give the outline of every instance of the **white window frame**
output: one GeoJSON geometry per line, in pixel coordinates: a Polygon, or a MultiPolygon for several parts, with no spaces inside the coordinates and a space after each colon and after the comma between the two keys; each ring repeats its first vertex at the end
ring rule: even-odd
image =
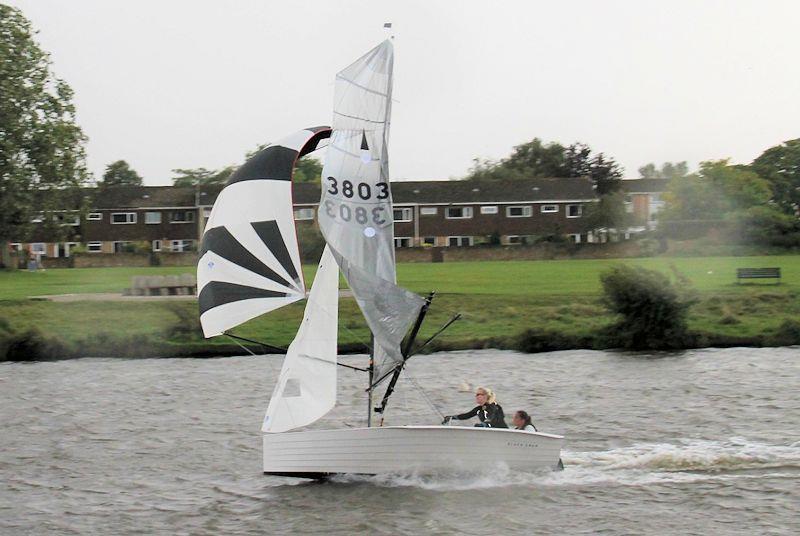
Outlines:
{"type": "Polygon", "coordinates": [[[532,207],[529,205],[511,205],[506,207],[506,218],[513,218],[532,217],[532,207]],[[511,212],[514,209],[522,209],[522,215],[512,215],[511,212]]]}
{"type": "Polygon", "coordinates": [[[437,247],[438,245],[438,237],[436,236],[424,236],[422,239],[422,245],[433,247],[437,247]],[[425,241],[429,239],[432,239],[432,243],[429,243],[425,241]]]}
{"type": "Polygon", "coordinates": [[[31,220],[31,223],[42,223],[44,220],[44,214],[40,213],[38,214],[33,216],[31,220]]]}
{"type": "Polygon", "coordinates": [[[522,237],[522,235],[507,235],[506,238],[506,244],[509,245],[519,245],[523,244],[522,237]],[[514,241],[514,239],[519,239],[518,241],[514,241]]]}
{"type": "Polygon", "coordinates": [[[447,236],[447,247],[459,247],[474,246],[474,236],[466,236],[461,235],[457,236],[447,236]],[[460,243],[454,246],[450,244],[452,239],[455,239],[460,243]],[[461,243],[465,239],[469,242],[465,245],[461,243]]]}
{"type": "Polygon", "coordinates": [[[480,213],[482,214],[486,214],[491,215],[500,213],[497,205],[487,205],[485,206],[481,206],[480,209],[480,213]]]}
{"type": "Polygon", "coordinates": [[[123,249],[126,245],[131,243],[131,241],[127,240],[123,240],[121,241],[113,241],[112,246],[115,254],[116,253],[124,253],[123,249]],[[120,251],[117,251],[117,244],[121,244],[120,249],[120,251]]]}
{"type": "Polygon", "coordinates": [[[170,251],[175,252],[184,252],[189,251],[193,247],[195,242],[193,239],[180,239],[176,240],[170,240],[170,251]]]}
{"type": "Polygon", "coordinates": [[[94,241],[90,242],[87,242],[87,252],[92,253],[102,253],[102,249],[103,243],[99,241],[94,241]],[[95,247],[98,248],[97,250],[91,248],[95,247]]]}
{"type": "Polygon", "coordinates": [[[13,243],[9,243],[10,251],[14,252],[18,252],[22,251],[22,243],[15,243],[11,242],[13,243]]]}
{"type": "Polygon", "coordinates": [[[103,217],[103,213],[99,212],[91,212],[86,215],[86,220],[89,221],[102,221],[103,217]]]}
{"type": "Polygon", "coordinates": [[[137,223],[137,212],[116,212],[111,214],[111,223],[115,225],[133,224],[137,223]],[[114,220],[115,216],[119,216],[120,215],[126,216],[126,222],[115,222],[114,220]]]}
{"type": "Polygon", "coordinates": [[[569,218],[578,218],[582,217],[583,209],[583,205],[581,204],[569,204],[567,205],[566,206],[566,217],[569,218]],[[570,215],[571,206],[572,207],[577,207],[578,209],[578,214],[576,215],[570,215]]]}
{"type": "Polygon", "coordinates": [[[314,220],[315,209],[311,207],[303,207],[294,209],[294,221],[307,221],[314,220]]]}
{"type": "Polygon", "coordinates": [[[446,207],[445,212],[445,219],[471,219],[473,216],[473,206],[455,205],[446,207]],[[450,211],[454,209],[462,209],[462,216],[451,216],[450,211]]]}
{"type": "Polygon", "coordinates": [[[161,211],[146,211],[144,220],[146,225],[161,224],[162,222],[163,216],[161,211]],[[148,221],[152,215],[156,215],[159,221],[148,221]]]}
{"type": "Polygon", "coordinates": [[[408,248],[413,247],[413,238],[411,237],[395,237],[394,240],[394,247],[397,248],[408,248]],[[405,240],[409,241],[406,243],[409,245],[403,245],[401,242],[405,240]]]}
{"type": "Polygon", "coordinates": [[[160,252],[162,249],[162,240],[160,239],[155,239],[157,240],[152,240],[152,251],[155,252],[160,252]]]}
{"type": "Polygon", "coordinates": [[[573,242],[576,244],[580,244],[581,242],[581,234],[575,233],[567,235],[573,240],[573,242]]]}
{"type": "Polygon", "coordinates": [[[175,210],[170,212],[170,223],[178,224],[193,223],[195,222],[195,216],[194,211],[190,210],[175,210]],[[186,217],[191,215],[190,219],[180,220],[175,220],[175,215],[181,213],[186,217]]]}
{"type": "Polygon", "coordinates": [[[47,256],[47,244],[41,242],[37,243],[30,243],[30,250],[31,254],[38,254],[42,255],[47,256]]]}
{"type": "Polygon", "coordinates": [[[64,226],[80,226],[80,214],[62,214],[64,213],[54,215],[54,219],[59,225],[64,226]],[[68,221],[67,220],[68,218],[72,218],[68,221]]]}
{"type": "Polygon", "coordinates": [[[543,213],[558,213],[559,211],[559,206],[556,204],[543,204],[540,208],[540,212],[543,213]]]}
{"type": "Polygon", "coordinates": [[[412,222],[413,220],[413,211],[411,207],[394,207],[393,210],[393,218],[395,223],[412,222]],[[399,218],[394,217],[399,210],[401,217],[399,218]]]}
{"type": "Polygon", "coordinates": [[[438,207],[431,207],[428,206],[424,207],[420,207],[420,215],[428,216],[437,215],[438,213],[438,207]]]}

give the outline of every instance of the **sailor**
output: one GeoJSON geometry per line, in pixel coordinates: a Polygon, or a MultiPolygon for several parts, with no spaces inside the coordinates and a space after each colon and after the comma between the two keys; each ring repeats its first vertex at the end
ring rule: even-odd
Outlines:
{"type": "Polygon", "coordinates": [[[494,394],[490,388],[480,387],[476,389],[475,397],[478,405],[468,412],[459,415],[447,416],[444,419],[443,424],[447,424],[451,419],[462,420],[466,420],[477,416],[481,422],[474,425],[477,427],[508,428],[507,424],[505,423],[503,409],[497,402],[494,394]]]}
{"type": "Polygon", "coordinates": [[[532,423],[530,415],[526,411],[520,410],[513,415],[512,422],[515,428],[514,429],[534,432],[537,431],[535,427],[532,423]]]}

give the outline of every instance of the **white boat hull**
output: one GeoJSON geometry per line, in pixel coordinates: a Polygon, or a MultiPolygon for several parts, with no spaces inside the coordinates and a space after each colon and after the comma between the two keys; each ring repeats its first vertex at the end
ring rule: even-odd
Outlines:
{"type": "Polygon", "coordinates": [[[392,426],[382,427],[329,430],[318,430],[263,434],[264,474],[310,478],[322,478],[336,474],[354,474],[371,475],[387,473],[432,472],[450,469],[472,471],[506,466],[510,469],[526,471],[559,467],[563,437],[544,433],[505,429],[475,428],[448,426],[392,426]]]}

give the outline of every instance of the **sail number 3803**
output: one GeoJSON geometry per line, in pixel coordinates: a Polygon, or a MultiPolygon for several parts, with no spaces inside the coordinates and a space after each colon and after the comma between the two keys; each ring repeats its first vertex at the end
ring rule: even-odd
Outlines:
{"type": "MultiPolygon", "coordinates": [[[[361,182],[356,184],[348,180],[343,180],[340,185],[338,180],[333,177],[327,177],[328,184],[328,188],[327,192],[331,195],[341,195],[346,198],[351,199],[355,197],[365,201],[372,199],[372,188],[369,184],[361,182]]],[[[376,199],[381,201],[389,198],[389,188],[387,182],[379,182],[375,184],[377,192],[376,199]]]]}

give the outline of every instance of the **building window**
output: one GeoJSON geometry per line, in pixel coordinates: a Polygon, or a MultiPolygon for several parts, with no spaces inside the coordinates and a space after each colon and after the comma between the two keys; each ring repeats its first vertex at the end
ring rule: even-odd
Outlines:
{"type": "Polygon", "coordinates": [[[80,225],[80,218],[78,214],[55,214],[53,217],[55,222],[60,225],[69,226],[76,226],[80,225]]]}
{"type": "Polygon", "coordinates": [[[413,217],[412,216],[412,208],[395,208],[393,211],[394,222],[411,222],[413,217]]]}
{"type": "Polygon", "coordinates": [[[523,237],[518,235],[507,235],[506,240],[507,244],[512,245],[516,245],[524,243],[523,237]]]}
{"type": "Polygon", "coordinates": [[[87,214],[86,219],[89,221],[101,221],[102,219],[103,214],[99,212],[91,212],[87,214]]]}
{"type": "Polygon", "coordinates": [[[546,205],[542,205],[540,209],[541,213],[557,213],[558,211],[558,205],[550,204],[546,205]]]}
{"type": "Polygon", "coordinates": [[[313,220],[314,218],[315,208],[299,208],[294,210],[294,219],[297,221],[302,221],[313,220]]]}
{"type": "Polygon", "coordinates": [[[137,214],[134,212],[127,212],[123,213],[111,213],[111,224],[135,224],[137,221],[137,214]]]}
{"type": "Polygon", "coordinates": [[[532,206],[507,206],[506,209],[506,216],[510,218],[524,217],[528,217],[532,216],[532,206]]]}
{"type": "Polygon", "coordinates": [[[34,254],[45,255],[46,257],[46,244],[44,243],[31,243],[30,248],[31,253],[34,254]]]}
{"type": "Polygon", "coordinates": [[[579,234],[570,234],[569,237],[575,244],[577,244],[581,243],[581,235],[579,234]]]}
{"type": "Polygon", "coordinates": [[[171,214],[171,223],[189,223],[194,222],[194,211],[173,211],[171,214]]]}
{"type": "Polygon", "coordinates": [[[448,219],[465,219],[472,218],[473,214],[473,210],[472,207],[466,206],[452,206],[446,208],[445,217],[448,219]]]}
{"type": "Polygon", "coordinates": [[[394,237],[394,248],[405,248],[412,247],[412,239],[409,237],[394,237]]]}
{"type": "Polygon", "coordinates": [[[457,247],[464,246],[472,246],[474,241],[472,236],[448,236],[448,246],[453,246],[457,247]]]}
{"type": "Polygon", "coordinates": [[[127,246],[131,243],[128,241],[114,241],[113,244],[113,249],[114,253],[121,253],[126,251],[126,246],[127,246]]]}
{"type": "Polygon", "coordinates": [[[171,240],[171,252],[182,252],[191,251],[194,246],[194,240],[187,239],[189,240],[171,240]]]}
{"type": "Polygon", "coordinates": [[[152,243],[152,251],[156,252],[160,252],[162,248],[162,240],[153,240],[152,243]]]}
{"type": "Polygon", "coordinates": [[[162,221],[162,212],[145,212],[145,224],[160,224],[162,221]]]}
{"type": "Polygon", "coordinates": [[[439,212],[437,207],[421,207],[420,210],[420,214],[423,215],[435,215],[439,212]]]}
{"type": "Polygon", "coordinates": [[[102,252],[102,242],[88,242],[87,245],[87,251],[93,253],[102,252]]]}
{"type": "Polygon", "coordinates": [[[34,215],[31,220],[31,223],[42,223],[44,219],[44,215],[40,213],[41,214],[34,215]]]}
{"type": "Polygon", "coordinates": [[[426,236],[428,237],[423,237],[422,244],[426,246],[431,246],[435,247],[437,245],[437,241],[435,236],[426,236]]]}
{"type": "Polygon", "coordinates": [[[577,204],[571,204],[566,206],[567,210],[567,218],[577,218],[582,217],[583,205],[577,204]]]}
{"type": "Polygon", "coordinates": [[[9,246],[11,252],[21,252],[22,250],[22,244],[20,243],[10,243],[9,246]]]}
{"type": "Polygon", "coordinates": [[[498,214],[498,207],[495,205],[491,206],[481,206],[480,211],[481,214],[498,214]]]}

